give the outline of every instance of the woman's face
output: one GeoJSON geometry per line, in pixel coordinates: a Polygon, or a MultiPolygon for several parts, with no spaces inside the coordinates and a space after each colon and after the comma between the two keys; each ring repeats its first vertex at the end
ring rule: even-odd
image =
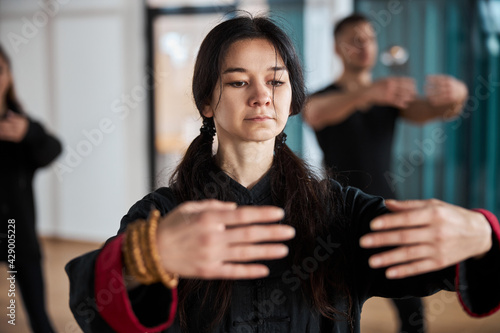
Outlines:
{"type": "Polygon", "coordinates": [[[221,68],[221,74],[209,105],[204,108],[203,113],[206,117],[214,117],[218,138],[220,145],[227,141],[238,142],[262,142],[274,139],[284,128],[291,111],[292,92],[288,72],[281,57],[270,42],[265,39],[245,39],[234,43],[229,47],[221,68]]]}
{"type": "Polygon", "coordinates": [[[9,68],[5,60],[0,56],[0,101],[2,104],[5,100],[7,91],[10,86],[11,82],[11,76],[9,68]]]}

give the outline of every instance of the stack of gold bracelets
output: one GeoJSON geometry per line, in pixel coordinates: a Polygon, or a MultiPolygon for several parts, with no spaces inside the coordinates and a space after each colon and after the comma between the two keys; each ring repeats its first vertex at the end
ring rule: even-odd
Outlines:
{"type": "Polygon", "coordinates": [[[179,278],[177,274],[172,274],[165,271],[162,267],[156,241],[156,236],[160,214],[158,210],[153,210],[150,214],[148,220],[138,220],[128,225],[125,234],[123,245],[123,249],[124,261],[128,274],[132,275],[137,281],[143,284],[149,285],[157,282],[161,282],[169,288],[175,288],[178,284],[179,278]]]}

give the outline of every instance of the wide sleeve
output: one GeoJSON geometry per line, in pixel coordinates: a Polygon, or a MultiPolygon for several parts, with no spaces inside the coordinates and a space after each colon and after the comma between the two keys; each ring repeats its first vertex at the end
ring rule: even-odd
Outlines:
{"type": "Polygon", "coordinates": [[[494,313],[500,309],[500,226],[497,217],[490,212],[483,209],[476,209],[484,215],[492,227],[492,248],[482,259],[470,259],[456,265],[456,287],[461,305],[468,314],[474,317],[483,317],[494,313]]]}
{"type": "Polygon", "coordinates": [[[42,125],[35,121],[28,119],[28,129],[26,135],[20,143],[24,148],[27,153],[27,156],[34,169],[48,165],[51,162],[60,154],[62,150],[60,141],[52,135],[46,132],[42,125]]]}
{"type": "Polygon", "coordinates": [[[174,320],[177,302],[177,290],[167,288],[160,283],[147,286],[142,285],[132,290],[127,291],[123,274],[123,269],[121,245],[123,238],[123,232],[128,224],[138,219],[145,219],[153,207],[158,208],[163,215],[175,207],[175,201],[167,189],[162,189],[147,196],[135,204],[123,218],[118,235],[108,240],[102,248],[74,259],[65,266],[70,282],[70,308],[76,320],[84,332],[159,332],[166,329],[174,320]]]}
{"type": "Polygon", "coordinates": [[[500,279],[500,228],[494,215],[486,211],[480,211],[486,216],[492,227],[493,247],[482,259],[471,259],[438,271],[404,279],[386,279],[385,274],[385,269],[372,269],[368,263],[368,258],[373,254],[388,250],[390,248],[372,249],[364,249],[359,246],[360,237],[370,232],[369,223],[375,217],[389,212],[385,206],[383,198],[369,195],[355,188],[341,188],[344,213],[350,222],[350,228],[353,252],[350,260],[356,264],[351,267],[357,291],[361,301],[373,296],[396,298],[415,296],[421,297],[430,295],[440,290],[457,291],[459,299],[466,310],[471,315],[479,316],[493,313],[499,308],[500,300],[500,292],[496,285],[500,279]]]}

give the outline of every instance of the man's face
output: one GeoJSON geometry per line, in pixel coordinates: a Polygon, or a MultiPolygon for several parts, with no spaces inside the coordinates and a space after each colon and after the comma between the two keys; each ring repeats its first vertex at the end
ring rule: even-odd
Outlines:
{"type": "Polygon", "coordinates": [[[366,22],[348,24],[337,36],[335,43],[335,50],[342,60],[346,69],[359,70],[371,69],[375,65],[378,49],[375,32],[370,23],[366,22]]]}

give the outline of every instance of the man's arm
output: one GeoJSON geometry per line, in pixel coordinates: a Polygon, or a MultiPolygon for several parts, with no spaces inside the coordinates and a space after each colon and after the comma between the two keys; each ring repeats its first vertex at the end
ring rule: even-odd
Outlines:
{"type": "Polygon", "coordinates": [[[406,108],[415,96],[415,85],[413,79],[404,77],[389,77],[375,82],[368,86],[359,88],[353,91],[336,91],[322,94],[314,95],[310,97],[304,111],[304,119],[313,129],[317,131],[327,126],[339,124],[346,119],[357,110],[363,111],[374,105],[387,105],[399,108],[406,108]]]}
{"type": "Polygon", "coordinates": [[[468,89],[464,83],[450,76],[444,75],[435,75],[427,77],[426,88],[426,99],[418,99],[413,102],[406,108],[401,110],[401,116],[406,119],[416,123],[421,124],[432,120],[443,119],[450,119],[459,115],[468,96],[468,89]]]}
{"type": "Polygon", "coordinates": [[[321,129],[329,125],[334,125],[340,123],[346,119],[357,110],[364,108],[368,102],[365,92],[365,88],[363,88],[353,92],[343,92],[337,91],[314,96],[311,96],[308,100],[304,113],[304,120],[316,131],[321,129]]]}

